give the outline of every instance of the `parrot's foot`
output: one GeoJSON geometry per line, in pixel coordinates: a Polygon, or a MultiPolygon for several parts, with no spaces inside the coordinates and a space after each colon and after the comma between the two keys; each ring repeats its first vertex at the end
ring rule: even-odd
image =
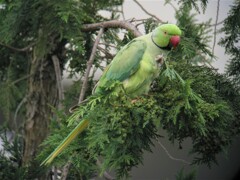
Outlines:
{"type": "Polygon", "coordinates": [[[142,102],[142,97],[136,97],[136,98],[131,100],[131,103],[134,104],[138,102],[142,102]]]}
{"type": "Polygon", "coordinates": [[[156,56],[155,60],[157,63],[158,65],[159,63],[159,67],[160,65],[161,67],[164,62],[164,58],[163,54],[156,56]]]}
{"type": "Polygon", "coordinates": [[[131,104],[134,104],[140,100],[138,99],[133,99],[132,101],[131,99],[131,104]]]}

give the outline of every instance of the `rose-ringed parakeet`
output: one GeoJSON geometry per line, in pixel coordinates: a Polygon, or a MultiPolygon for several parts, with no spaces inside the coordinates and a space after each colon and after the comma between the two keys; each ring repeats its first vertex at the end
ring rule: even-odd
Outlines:
{"type": "MultiPolygon", "coordinates": [[[[131,41],[120,50],[109,65],[106,68],[97,85],[94,93],[106,93],[105,90],[109,83],[113,81],[121,82],[126,93],[131,97],[135,97],[144,94],[148,93],[151,84],[153,80],[158,74],[159,70],[158,63],[156,59],[159,55],[163,55],[172,48],[174,48],[179,44],[180,40],[181,31],[176,25],[172,24],[163,24],[158,27],[148,34],[134,39],[131,41]]],[[[65,149],[68,144],[80,133],[86,128],[88,127],[89,121],[85,119],[80,122],[77,126],[63,141],[41,164],[47,164],[51,163],[54,158],[61,152],[65,149]]]]}

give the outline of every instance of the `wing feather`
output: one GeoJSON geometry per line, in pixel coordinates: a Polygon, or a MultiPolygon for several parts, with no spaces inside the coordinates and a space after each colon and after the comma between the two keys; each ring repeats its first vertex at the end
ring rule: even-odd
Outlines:
{"type": "Polygon", "coordinates": [[[144,53],[146,49],[146,44],[143,40],[137,39],[135,39],[123,47],[117,54],[114,58],[112,62],[107,66],[102,75],[95,89],[94,90],[95,93],[100,92],[104,92],[104,89],[111,85],[112,82],[117,81],[123,82],[123,81],[127,79],[137,71],[140,66],[140,63],[143,57],[144,53]]]}
{"type": "Polygon", "coordinates": [[[128,44],[121,50],[119,52],[115,57],[109,66],[106,72],[106,78],[109,80],[116,80],[123,81],[130,77],[130,76],[136,72],[139,67],[141,61],[144,53],[146,49],[146,43],[142,40],[133,40],[128,44]]]}

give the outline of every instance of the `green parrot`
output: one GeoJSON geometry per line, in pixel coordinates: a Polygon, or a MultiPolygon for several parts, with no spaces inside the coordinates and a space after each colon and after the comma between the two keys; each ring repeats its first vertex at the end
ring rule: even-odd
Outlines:
{"type": "MultiPolygon", "coordinates": [[[[146,35],[141,36],[134,39],[124,46],[117,54],[112,61],[106,68],[97,85],[93,93],[106,93],[106,87],[108,87],[110,82],[117,81],[121,82],[126,93],[131,97],[136,97],[140,95],[148,93],[151,84],[153,80],[158,74],[160,70],[158,66],[159,62],[159,56],[164,55],[173,48],[176,48],[180,41],[181,30],[177,26],[173,24],[164,24],[159,26],[150,33],[146,35]]],[[[86,119],[81,121],[53,152],[41,163],[43,164],[47,164],[51,163],[53,159],[67,147],[72,140],[86,128],[87,128],[90,121],[86,119]]]]}

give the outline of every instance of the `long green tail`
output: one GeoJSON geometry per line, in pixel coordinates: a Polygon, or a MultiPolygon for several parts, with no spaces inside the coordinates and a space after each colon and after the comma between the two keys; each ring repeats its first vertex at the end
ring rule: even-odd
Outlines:
{"type": "Polygon", "coordinates": [[[46,159],[40,164],[42,165],[46,165],[51,163],[55,157],[57,157],[59,154],[60,153],[73,141],[71,140],[74,140],[78,134],[79,134],[88,126],[89,122],[89,120],[82,120],[75,128],[62,142],[46,159]]]}

